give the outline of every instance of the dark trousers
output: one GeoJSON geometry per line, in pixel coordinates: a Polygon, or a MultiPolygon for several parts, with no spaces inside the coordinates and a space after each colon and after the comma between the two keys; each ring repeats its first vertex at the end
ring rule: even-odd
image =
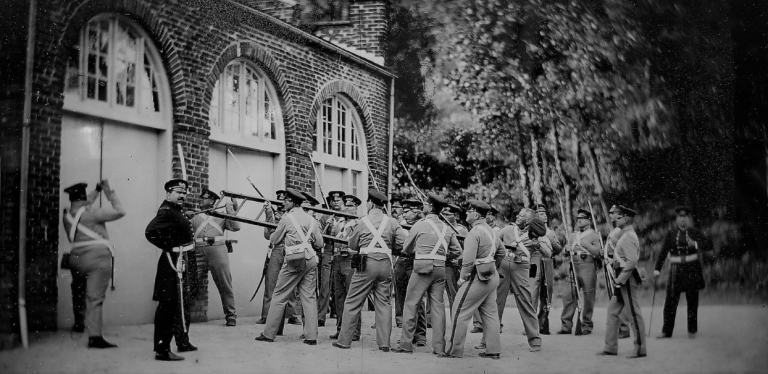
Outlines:
{"type": "MultiPolygon", "coordinates": [[[[337,312],[337,332],[341,330],[343,319],[343,310],[347,295],[354,271],[351,266],[351,257],[344,257],[338,256],[333,260],[332,272],[334,280],[334,290],[335,308],[337,312]]],[[[362,319],[358,319],[358,321],[353,338],[359,338],[361,333],[361,323],[362,319]]]]}
{"type": "MultiPolygon", "coordinates": [[[[408,285],[413,269],[413,259],[400,257],[396,262],[394,269],[395,297],[395,314],[396,326],[402,327],[403,313],[408,285]]],[[[426,342],[427,320],[425,304],[422,298],[417,305],[417,311],[416,328],[413,343],[426,342]]]]}
{"type": "Polygon", "coordinates": [[[330,307],[330,298],[331,294],[330,289],[331,282],[332,252],[324,252],[322,258],[320,266],[318,268],[318,274],[319,278],[318,283],[318,296],[317,300],[318,306],[318,320],[325,321],[330,307]]]}
{"type": "MultiPolygon", "coordinates": [[[[677,309],[682,291],[672,291],[668,290],[665,301],[663,313],[664,323],[663,321],[662,333],[668,336],[672,336],[674,328],[677,309]]],[[[687,311],[688,333],[697,333],[697,314],[699,299],[699,291],[687,291],[686,293],[687,307],[687,311]]]]}
{"type": "Polygon", "coordinates": [[[156,310],[154,322],[155,327],[154,332],[154,352],[161,353],[169,352],[171,339],[175,337],[177,346],[182,346],[190,343],[188,333],[191,319],[190,304],[191,299],[185,295],[184,315],[186,326],[182,326],[182,321],[180,308],[181,308],[178,298],[171,298],[173,299],[159,301],[156,310]]]}

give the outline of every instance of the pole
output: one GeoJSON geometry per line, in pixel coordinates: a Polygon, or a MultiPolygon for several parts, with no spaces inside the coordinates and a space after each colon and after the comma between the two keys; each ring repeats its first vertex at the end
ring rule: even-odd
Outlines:
{"type": "Polygon", "coordinates": [[[652,298],[652,303],[651,312],[649,320],[649,324],[647,336],[650,336],[652,324],[652,320],[654,307],[655,303],[656,287],[656,277],[654,277],[653,291],[652,298]]]}
{"type": "MultiPolygon", "coordinates": [[[[578,282],[576,275],[575,265],[573,261],[573,249],[571,246],[571,253],[568,257],[570,262],[570,271],[575,288],[576,292],[577,312],[577,318],[575,330],[575,335],[582,335],[581,313],[582,311],[580,293],[578,282]]],[[[558,199],[563,220],[565,220],[565,215],[562,200],[558,199]]],[[[569,234],[567,225],[565,225],[566,237],[566,245],[570,246],[568,239],[570,235],[569,234]]]]}
{"type": "MultiPolygon", "coordinates": [[[[251,180],[250,175],[246,175],[246,178],[251,185],[261,197],[265,197],[264,196],[251,180]]],[[[231,151],[232,150],[226,149],[229,153],[238,164],[239,165],[241,169],[245,169],[244,167],[237,158],[231,151]]]]}
{"type": "Polygon", "coordinates": [[[177,151],[180,161],[181,170],[182,174],[182,179],[188,182],[187,175],[185,161],[185,160],[181,143],[177,143],[177,151]]]}
{"type": "Polygon", "coordinates": [[[589,206],[593,224],[595,230],[598,234],[601,247],[604,249],[604,256],[602,260],[605,267],[603,267],[606,283],[606,288],[610,300],[613,296],[614,288],[614,284],[612,270],[607,260],[608,256],[607,247],[603,242],[601,233],[597,230],[597,224],[596,220],[592,206],[591,201],[588,201],[589,206]]]}
{"type": "Polygon", "coordinates": [[[331,206],[328,203],[318,175],[312,155],[308,151],[307,155],[308,154],[314,173],[315,180],[321,193],[324,202],[326,207],[331,210],[331,206]]]}

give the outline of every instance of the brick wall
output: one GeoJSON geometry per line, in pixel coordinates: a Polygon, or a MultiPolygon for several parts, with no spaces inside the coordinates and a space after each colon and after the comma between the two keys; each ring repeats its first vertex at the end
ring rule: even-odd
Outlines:
{"type": "MultiPolygon", "coordinates": [[[[151,35],[160,50],[171,87],[173,106],[173,143],[183,145],[191,184],[195,196],[208,184],[208,157],[209,149],[208,108],[214,84],[226,65],[235,58],[244,58],[264,68],[276,88],[283,113],[286,138],[286,186],[307,190],[312,185],[311,166],[305,154],[312,149],[315,125],[314,107],[321,91],[332,94],[327,88],[331,82],[344,82],[333,86],[354,101],[365,128],[371,166],[380,186],[386,186],[387,174],[390,76],[372,67],[343,56],[334,48],[238,3],[223,0],[192,3],[162,0],[52,0],[40,2],[37,20],[38,28],[34,73],[32,131],[29,171],[28,247],[28,272],[37,276],[28,278],[28,311],[31,331],[56,329],[58,220],[59,180],[65,49],[77,42],[80,29],[94,16],[107,12],[125,14],[151,35]],[[43,227],[48,222],[46,242],[43,227]]],[[[0,332],[12,330],[17,317],[5,318],[16,307],[13,262],[15,250],[4,234],[18,223],[18,208],[13,215],[13,189],[18,183],[13,171],[3,165],[3,273],[0,284],[0,302],[3,306],[0,332]],[[10,206],[10,215],[4,212],[10,206]]],[[[366,48],[377,50],[374,36],[386,23],[371,14],[385,6],[385,1],[362,1],[358,3],[362,20],[370,19],[374,25],[364,38],[366,48]]],[[[207,277],[201,277],[201,295],[193,309],[195,321],[204,319],[207,301],[207,277]]],[[[174,151],[172,170],[175,177],[181,176],[179,159],[174,151]]],[[[18,106],[18,96],[2,109],[18,106]]],[[[4,134],[10,134],[21,125],[4,129],[4,134]]],[[[198,273],[205,271],[205,263],[198,263],[198,273]]]]}
{"type": "Polygon", "coordinates": [[[373,54],[378,57],[384,57],[383,51],[380,41],[387,32],[388,22],[389,0],[358,0],[350,3],[349,8],[349,25],[338,25],[320,26],[315,32],[317,36],[330,38],[332,41],[344,44],[373,54]]]}

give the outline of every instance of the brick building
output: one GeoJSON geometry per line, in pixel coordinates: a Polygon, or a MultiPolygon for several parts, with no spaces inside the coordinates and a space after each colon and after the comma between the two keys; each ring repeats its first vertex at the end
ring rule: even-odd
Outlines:
{"type": "MultiPolygon", "coordinates": [[[[315,162],[324,190],[341,189],[365,198],[367,186],[388,187],[392,141],[392,100],[394,77],[385,67],[380,41],[387,31],[387,0],[342,1],[335,10],[339,16],[306,22],[306,9],[292,0],[250,0],[174,1],[166,0],[42,0],[11,2],[2,18],[2,32],[8,42],[2,44],[0,108],[1,166],[0,333],[6,343],[19,340],[19,262],[24,262],[26,314],[31,332],[72,326],[70,274],[57,268],[62,254],[70,249],[61,223],[62,209],[69,205],[63,188],[80,181],[93,185],[107,177],[126,208],[127,216],[107,225],[116,253],[116,290],[108,292],[104,310],[106,324],[150,323],[155,309],[151,296],[158,250],[144,239],[143,230],[164,198],[163,182],[183,174],[176,148],[181,144],[193,193],[187,208],[196,208],[202,187],[254,194],[247,175],[268,198],[279,188],[292,187],[319,195],[309,154],[315,162]],[[26,74],[27,42],[34,46],[30,73],[26,74]]],[[[229,237],[240,241],[230,256],[238,316],[258,315],[261,297],[247,303],[260,277],[267,247],[260,228],[248,226],[229,237]]],[[[200,276],[201,291],[193,308],[193,320],[223,317],[218,293],[206,276],[200,276]]],[[[255,216],[262,206],[248,202],[239,215],[255,216]]],[[[199,273],[205,272],[205,264],[198,260],[199,273]]]]}

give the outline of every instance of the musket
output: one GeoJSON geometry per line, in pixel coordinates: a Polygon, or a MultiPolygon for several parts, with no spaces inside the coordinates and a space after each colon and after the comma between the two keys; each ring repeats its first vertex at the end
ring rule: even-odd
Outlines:
{"type": "MultiPolygon", "coordinates": [[[[580,292],[578,282],[576,275],[575,265],[573,261],[573,248],[571,245],[571,253],[568,257],[570,262],[570,271],[575,289],[575,296],[577,304],[577,318],[575,330],[575,335],[581,335],[583,334],[582,330],[581,317],[582,308],[579,294],[580,292]]],[[[566,220],[563,206],[562,201],[558,198],[561,211],[563,222],[566,222],[566,220]]],[[[566,245],[570,246],[569,241],[570,236],[568,230],[567,224],[565,225],[566,237],[566,245]]],[[[573,292],[573,286],[572,288],[572,294],[573,292]]]]}
{"type": "MultiPolygon", "coordinates": [[[[183,267],[183,259],[184,253],[180,252],[176,263],[176,267],[174,269],[177,273],[179,284],[179,298],[181,309],[181,313],[182,327],[184,332],[187,333],[186,326],[184,309],[183,294],[183,287],[181,270],[183,267]]],[[[177,143],[177,150],[180,161],[181,170],[183,178],[183,180],[188,181],[187,176],[185,160],[181,143],[177,143]]],[[[170,252],[165,252],[166,256],[173,269],[173,264],[171,260],[170,252]]]]}
{"type": "Polygon", "coordinates": [[[254,293],[249,301],[251,303],[256,296],[265,278],[267,272],[269,261],[269,257],[267,256],[263,269],[261,278],[254,293]]]}
{"type": "Polygon", "coordinates": [[[602,261],[604,265],[603,269],[606,282],[606,287],[609,297],[609,299],[613,297],[613,293],[615,285],[613,278],[612,269],[611,265],[607,262],[607,246],[604,245],[602,238],[602,236],[598,230],[596,219],[594,215],[593,209],[590,201],[588,201],[589,206],[593,224],[595,230],[598,234],[599,240],[601,246],[604,250],[604,255],[602,261]]]}

